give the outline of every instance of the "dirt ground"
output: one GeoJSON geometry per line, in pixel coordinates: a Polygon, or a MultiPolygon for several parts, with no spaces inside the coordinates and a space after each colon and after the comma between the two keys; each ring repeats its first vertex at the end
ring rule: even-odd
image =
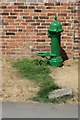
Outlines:
{"type": "Polygon", "coordinates": [[[30,101],[29,99],[36,95],[37,91],[39,90],[39,86],[35,83],[34,83],[31,81],[25,78],[22,78],[16,70],[16,69],[13,68],[10,61],[3,61],[2,77],[3,81],[2,90],[3,88],[3,101],[10,102],[24,102],[28,101],[26,102],[30,101]]]}
{"type": "Polygon", "coordinates": [[[78,103],[78,61],[68,60],[66,61],[65,61],[63,66],[61,67],[55,68],[51,68],[52,73],[51,74],[51,75],[57,84],[62,87],[67,87],[72,89],[73,93],[73,97],[69,100],[66,102],[73,103],[78,103]]]}
{"type": "MultiPolygon", "coordinates": [[[[8,101],[13,102],[34,102],[29,99],[36,95],[37,91],[39,90],[39,86],[35,83],[32,83],[34,82],[25,78],[22,78],[16,70],[16,69],[13,68],[10,61],[3,60],[2,69],[2,77],[3,81],[2,83],[3,97],[3,101],[10,102],[8,101]]],[[[78,62],[76,61],[70,60],[66,60],[68,61],[65,61],[63,66],[61,67],[56,67],[58,68],[52,67],[51,66],[51,71],[52,71],[50,75],[51,75],[57,84],[62,87],[68,87],[72,88],[74,97],[67,101],[67,102],[72,104],[74,103],[78,103],[77,98],[78,100],[78,62]]]]}

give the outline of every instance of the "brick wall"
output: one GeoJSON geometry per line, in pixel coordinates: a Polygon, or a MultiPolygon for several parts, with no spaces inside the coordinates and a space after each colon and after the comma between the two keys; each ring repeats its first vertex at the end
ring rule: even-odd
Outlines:
{"type": "Polygon", "coordinates": [[[80,11],[79,6],[80,8],[80,2],[68,2],[64,3],[63,1],[61,2],[62,3],[51,0],[50,2],[50,0],[46,2],[42,2],[42,0],[40,0],[37,2],[26,2],[26,0],[24,0],[22,3],[21,0],[20,0],[16,2],[16,0],[3,0],[5,1],[0,3],[1,14],[0,18],[3,20],[0,20],[0,30],[2,33],[0,40],[1,45],[0,46],[0,50],[2,47],[3,58],[20,58],[24,57],[24,58],[32,56],[35,56],[37,52],[44,51],[50,51],[50,38],[47,37],[47,30],[50,24],[54,19],[55,14],[56,15],[58,16],[58,20],[61,22],[64,29],[64,31],[62,34],[61,38],[62,56],[65,57],[67,53],[68,58],[73,58],[75,59],[79,57],[78,46],[80,36],[79,33],[79,24],[80,16],[79,18],[80,11]]]}

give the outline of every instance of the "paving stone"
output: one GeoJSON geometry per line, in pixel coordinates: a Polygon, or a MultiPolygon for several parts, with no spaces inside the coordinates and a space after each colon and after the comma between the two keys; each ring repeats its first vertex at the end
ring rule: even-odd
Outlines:
{"type": "Polygon", "coordinates": [[[72,93],[72,89],[70,88],[61,88],[63,89],[58,89],[51,92],[50,93],[48,97],[51,99],[54,98],[52,99],[56,98],[66,96],[70,95],[71,97],[72,93]]]}

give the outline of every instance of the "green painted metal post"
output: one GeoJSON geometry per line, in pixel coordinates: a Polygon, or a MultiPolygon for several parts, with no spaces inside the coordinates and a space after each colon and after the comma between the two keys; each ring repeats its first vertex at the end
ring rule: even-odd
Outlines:
{"type": "Polygon", "coordinates": [[[60,55],[60,45],[61,41],[60,43],[61,39],[61,32],[63,32],[63,29],[61,23],[57,20],[57,16],[55,16],[55,21],[51,23],[49,28],[48,31],[48,37],[52,38],[51,39],[51,52],[53,55],[54,53],[56,57],[52,56],[54,57],[50,57],[49,62],[52,66],[57,66],[55,67],[60,66],[62,65],[62,61],[63,61],[60,55]]]}
{"type": "Polygon", "coordinates": [[[57,20],[57,16],[55,16],[55,21],[54,21],[51,23],[49,28],[48,29],[48,37],[51,38],[51,52],[50,53],[48,52],[39,52],[37,55],[44,57],[49,56],[51,57],[48,59],[48,61],[51,66],[55,66],[58,67],[62,65],[62,61],[63,61],[60,54],[60,50],[61,36],[61,32],[63,32],[63,29],[61,23],[57,20]]]}
{"type": "Polygon", "coordinates": [[[55,56],[60,56],[60,34],[54,34],[51,39],[51,53],[57,55],[55,56]]]}

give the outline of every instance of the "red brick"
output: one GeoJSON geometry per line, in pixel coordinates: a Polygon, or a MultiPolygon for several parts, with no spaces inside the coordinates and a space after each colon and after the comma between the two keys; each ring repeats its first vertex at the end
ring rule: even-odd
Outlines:
{"type": "Polygon", "coordinates": [[[66,7],[64,6],[57,6],[56,9],[61,10],[66,10],[66,7]]]}
{"type": "Polygon", "coordinates": [[[15,6],[7,6],[7,9],[17,9],[19,7],[15,6]]]}
{"type": "Polygon", "coordinates": [[[1,2],[0,5],[3,6],[7,6],[9,4],[5,2],[1,2]]]}
{"type": "Polygon", "coordinates": [[[27,6],[23,6],[25,5],[21,6],[18,6],[18,9],[27,9],[27,6]]]}
{"type": "Polygon", "coordinates": [[[66,43],[67,46],[71,46],[72,48],[72,43],[66,43]]]}
{"type": "Polygon", "coordinates": [[[23,11],[26,13],[33,13],[35,11],[32,9],[28,9],[23,11]]]}
{"type": "MultiPolygon", "coordinates": [[[[50,44],[51,40],[47,35],[48,31],[48,28],[51,22],[53,22],[55,14],[56,15],[58,16],[58,19],[61,23],[64,29],[64,32],[62,33],[61,40],[61,45],[67,54],[69,58],[72,57],[76,58],[78,57],[78,53],[77,49],[79,40],[79,36],[77,35],[79,27],[79,23],[76,21],[79,21],[80,18],[77,12],[80,12],[78,11],[73,11],[74,3],[59,3],[57,4],[52,2],[53,0],[51,2],[51,3],[31,3],[27,5],[26,6],[26,2],[20,2],[22,1],[15,2],[10,6],[8,6],[8,3],[4,3],[2,6],[2,11],[0,12],[4,13],[4,15],[0,17],[2,19],[3,19],[2,27],[3,29],[4,35],[1,37],[3,41],[0,42],[3,42],[4,40],[3,49],[3,53],[4,53],[6,57],[12,57],[12,59],[15,54],[17,58],[19,55],[20,57],[22,56],[26,57],[26,54],[33,55],[33,51],[29,50],[26,50],[26,48],[24,48],[24,45],[30,46],[28,45],[33,45],[35,49],[34,48],[34,53],[41,51],[50,51],[50,47],[49,42],[50,44]],[[38,41],[37,43],[37,40],[44,40],[40,42],[38,41]],[[43,43],[41,46],[41,42],[43,42],[43,43]],[[72,23],[74,20],[74,24],[72,23]],[[75,34],[74,36],[74,32],[75,30],[75,34]],[[71,18],[72,16],[73,18],[73,19],[71,18]],[[74,39],[72,38],[75,37],[74,39]],[[23,50],[22,48],[23,45],[23,50]],[[74,48],[73,50],[71,49],[74,48]],[[23,7],[20,7],[21,6],[23,7]],[[7,13],[9,14],[6,14],[7,13]],[[8,35],[5,35],[6,34],[8,35]]],[[[79,4],[75,3],[75,10],[79,10],[78,9],[79,4]]]]}
{"type": "Polygon", "coordinates": [[[16,27],[17,23],[13,22],[9,23],[10,25],[16,27]]]}
{"type": "Polygon", "coordinates": [[[35,6],[28,6],[28,9],[35,9],[35,6]]]}
{"type": "Polygon", "coordinates": [[[24,15],[28,16],[30,14],[27,12],[28,13],[24,12],[26,13],[22,12],[21,11],[20,15],[24,15]]]}
{"type": "Polygon", "coordinates": [[[36,22],[45,22],[45,20],[38,20],[40,19],[36,20],[36,22]]]}
{"type": "Polygon", "coordinates": [[[35,28],[32,26],[27,26],[28,30],[29,29],[35,28]]]}
{"type": "MultiPolygon", "coordinates": [[[[52,9],[45,9],[45,12],[48,13],[53,13],[55,11],[52,9]]],[[[55,10],[56,13],[58,10],[55,10]]]]}
{"type": "Polygon", "coordinates": [[[10,37],[14,39],[18,38],[18,39],[22,36],[17,35],[19,36],[14,35],[16,36],[12,36],[10,37]]]}
{"type": "Polygon", "coordinates": [[[25,29],[26,26],[22,25],[21,26],[17,26],[17,28],[21,29],[25,29]]]}
{"type": "Polygon", "coordinates": [[[67,13],[60,13],[57,15],[62,16],[67,16],[67,13]]]}
{"type": "Polygon", "coordinates": [[[45,9],[45,6],[38,6],[35,8],[40,9],[45,9]]]}
{"type": "Polygon", "coordinates": [[[54,3],[45,3],[45,6],[54,6],[54,3]]]}
{"type": "Polygon", "coordinates": [[[9,36],[8,36],[4,35],[6,36],[2,35],[1,38],[9,38],[9,36]]]}
{"type": "Polygon", "coordinates": [[[39,37],[42,39],[44,39],[46,40],[46,43],[51,41],[49,40],[48,42],[46,39],[48,39],[48,36],[46,35],[44,36],[39,37]]]}
{"type": "Polygon", "coordinates": [[[38,6],[38,3],[30,3],[30,5],[38,6]]]}
{"type": "Polygon", "coordinates": [[[48,20],[46,20],[46,23],[50,23],[54,21],[51,19],[48,20]]]}
{"type": "Polygon", "coordinates": [[[18,13],[16,12],[10,12],[10,15],[18,15],[18,13]]]}
{"type": "Polygon", "coordinates": [[[48,17],[45,12],[41,12],[40,14],[39,12],[39,16],[41,16],[48,17]]]}
{"type": "Polygon", "coordinates": [[[14,43],[16,41],[14,40],[7,40],[7,42],[14,43]]]}
{"type": "Polygon", "coordinates": [[[23,16],[23,19],[32,19],[32,16],[23,16]]]}
{"type": "Polygon", "coordinates": [[[45,33],[41,32],[43,33],[39,32],[38,31],[37,35],[46,35],[46,33],[45,33]]]}
{"type": "Polygon", "coordinates": [[[36,23],[32,23],[30,24],[36,26],[41,24],[38,22],[34,22],[36,23]]]}
{"type": "Polygon", "coordinates": [[[45,46],[38,46],[35,48],[42,50],[44,47],[45,46]]]}
{"type": "Polygon", "coordinates": [[[25,35],[21,36],[22,39],[30,38],[30,36],[23,36],[25,35]]]}
{"type": "Polygon", "coordinates": [[[0,9],[6,9],[6,6],[1,6],[0,4],[0,9]]]}
{"type": "Polygon", "coordinates": [[[10,29],[10,28],[13,29],[16,27],[13,25],[8,26],[10,25],[6,25],[5,28],[10,29]]]}
{"type": "Polygon", "coordinates": [[[45,39],[38,39],[37,42],[45,42],[45,39]]]}
{"type": "Polygon", "coordinates": [[[18,17],[16,16],[8,16],[9,19],[16,19],[18,17]]]}
{"type": "Polygon", "coordinates": [[[4,9],[3,12],[5,13],[9,13],[13,11],[10,9],[4,9]]]}
{"type": "Polygon", "coordinates": [[[65,13],[63,12],[67,13],[66,12],[68,13],[70,11],[61,9],[60,12],[61,13],[65,13]]]}
{"type": "Polygon", "coordinates": [[[31,34],[34,30],[33,29],[29,30],[31,29],[26,29],[25,32],[30,33],[31,31],[31,34]]]}
{"type": "Polygon", "coordinates": [[[13,4],[16,5],[24,5],[24,2],[19,2],[21,3],[16,2],[16,3],[13,4]]]}
{"type": "Polygon", "coordinates": [[[15,22],[18,23],[23,22],[24,24],[25,20],[23,19],[16,19],[15,22]]]}
{"type": "Polygon", "coordinates": [[[14,20],[12,19],[6,19],[3,21],[11,23],[12,22],[14,22],[14,20]]]}
{"type": "Polygon", "coordinates": [[[49,19],[49,17],[47,16],[39,16],[40,19],[49,19]]]}
{"type": "Polygon", "coordinates": [[[35,20],[26,20],[26,22],[35,22],[35,20]]]}
{"type": "Polygon", "coordinates": [[[49,23],[43,23],[40,25],[48,26],[51,24],[49,23]]]}
{"type": "Polygon", "coordinates": [[[22,12],[24,11],[21,9],[14,9],[14,12],[19,12],[17,13],[22,12]]]}
{"type": "Polygon", "coordinates": [[[55,13],[47,13],[48,16],[55,16],[57,14],[55,13]]]}

